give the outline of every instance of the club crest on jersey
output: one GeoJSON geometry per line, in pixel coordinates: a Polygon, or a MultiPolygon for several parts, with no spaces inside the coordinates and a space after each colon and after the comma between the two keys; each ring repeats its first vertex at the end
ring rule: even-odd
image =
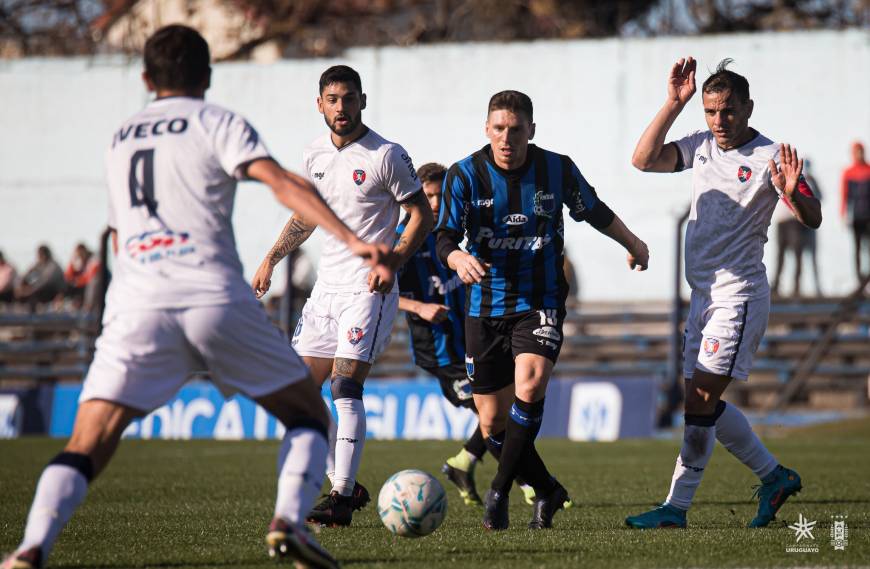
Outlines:
{"type": "Polygon", "coordinates": [[[351,345],[355,345],[359,343],[363,338],[364,332],[361,328],[357,327],[353,327],[348,330],[347,335],[347,340],[351,345]]]}
{"type": "Polygon", "coordinates": [[[746,166],[740,166],[738,170],[737,176],[740,181],[745,183],[751,178],[752,172],[750,168],[746,166]]]}
{"type": "Polygon", "coordinates": [[[702,346],[703,350],[707,357],[711,357],[717,353],[719,348],[720,344],[719,340],[715,338],[704,338],[702,346]]]}
{"type": "Polygon", "coordinates": [[[543,217],[551,217],[555,209],[555,196],[551,193],[545,193],[542,189],[535,192],[534,201],[534,209],[535,215],[543,217]]]}
{"type": "Polygon", "coordinates": [[[360,169],[356,169],[353,173],[353,180],[356,185],[360,186],[365,182],[366,178],[366,174],[364,170],[360,169]]]}
{"type": "Polygon", "coordinates": [[[474,381],[474,361],[473,356],[465,355],[465,363],[466,373],[469,381],[474,381]]]}

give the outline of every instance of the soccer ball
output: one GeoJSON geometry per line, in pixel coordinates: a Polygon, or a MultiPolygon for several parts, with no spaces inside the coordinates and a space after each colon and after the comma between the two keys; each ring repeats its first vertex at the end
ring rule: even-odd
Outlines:
{"type": "Polygon", "coordinates": [[[378,498],[378,512],[383,523],[391,532],[399,536],[415,538],[425,536],[435,531],[442,524],[447,512],[447,498],[444,488],[437,479],[420,470],[403,470],[390,477],[381,488],[378,498]]]}

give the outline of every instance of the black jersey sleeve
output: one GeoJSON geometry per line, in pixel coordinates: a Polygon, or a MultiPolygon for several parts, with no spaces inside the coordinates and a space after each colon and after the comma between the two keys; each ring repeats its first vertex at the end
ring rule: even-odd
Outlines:
{"type": "Polygon", "coordinates": [[[570,162],[571,174],[566,203],[569,208],[569,214],[575,221],[586,221],[597,229],[603,229],[611,224],[615,216],[614,212],[598,197],[594,189],[586,180],[575,164],[570,162]]]}

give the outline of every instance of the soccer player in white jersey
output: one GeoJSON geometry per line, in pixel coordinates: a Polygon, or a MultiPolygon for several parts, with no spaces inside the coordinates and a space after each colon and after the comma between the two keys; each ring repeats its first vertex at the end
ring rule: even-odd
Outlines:
{"type": "Polygon", "coordinates": [[[777,200],[782,199],[801,223],[816,229],[821,223],[820,205],[801,176],[802,163],[791,146],[777,144],[748,125],[753,108],[747,79],[725,68],[732,60],[724,60],[702,86],[702,103],[708,129],[665,144],[665,135],[694,92],[696,63],[691,57],[677,61],[669,75],[667,100],[639,140],[632,159],[633,166],[647,172],[678,172],[692,167],[692,199],[685,246],[686,276],[692,292],[684,339],[683,370],[686,381],[684,437],[668,497],[662,505],[646,513],[626,518],[627,525],[637,528],[685,527],[687,513],[717,440],[761,479],[758,512],[749,527],[767,527],[787,498],[801,490],[801,479],[795,471],[781,466],[753,432],[746,418],[736,406],[720,399],[732,380],[747,381],[754,354],[766,329],[770,304],[770,290],[762,257],[768,227],[777,200]]]}
{"type": "MultiPolygon", "coordinates": [[[[368,491],[356,481],[366,433],[363,384],[374,361],[387,345],[398,307],[398,290],[394,279],[382,279],[357,259],[342,242],[328,235],[320,257],[316,284],[303,309],[291,343],[304,359],[318,385],[331,376],[331,393],[338,413],[337,430],[331,441],[327,472],[333,487],[325,499],[311,512],[308,520],[328,526],[348,526],[354,511],[369,502],[368,491]]],[[[402,264],[418,249],[434,225],[432,213],[408,154],[400,145],[386,140],[361,122],[366,100],[357,71],[342,65],[329,68],[320,77],[317,105],[330,131],[313,142],[303,153],[304,169],[328,204],[349,227],[367,241],[392,245],[402,208],[410,217],[393,252],[402,264]]],[[[259,268],[251,286],[261,296],[268,290],[273,267],[309,237],[318,224],[303,213],[295,212],[259,268]]]]}
{"type": "MultiPolygon", "coordinates": [[[[208,369],[212,379],[225,393],[244,392],[283,423],[287,430],[280,448],[277,500],[267,540],[271,555],[290,557],[305,567],[337,567],[336,561],[307,532],[303,519],[319,493],[326,461],[329,417],[317,387],[305,366],[269,320],[244,279],[236,250],[231,220],[237,179],[255,179],[269,185],[280,202],[330,231],[356,255],[374,261],[391,258],[386,247],[363,243],[329,208],[308,181],[279,167],[252,126],[243,117],[204,101],[211,74],[208,44],[194,29],[170,25],[157,31],[146,43],[144,81],[157,98],[122,124],[106,154],[109,216],[117,251],[116,269],[108,294],[104,326],[84,385],[71,439],[41,474],[21,545],[2,565],[9,569],[32,569],[43,565],[58,534],[84,499],[90,482],[106,467],[130,421],[164,404],[195,370],[208,369]]],[[[383,264],[372,269],[386,281],[393,272],[383,264]]]]}

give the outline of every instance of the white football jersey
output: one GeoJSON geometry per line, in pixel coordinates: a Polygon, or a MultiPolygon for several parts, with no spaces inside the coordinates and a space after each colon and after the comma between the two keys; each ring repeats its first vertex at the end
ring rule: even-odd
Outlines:
{"type": "Polygon", "coordinates": [[[106,167],[109,192],[109,225],[117,231],[119,249],[107,302],[112,310],[176,308],[221,304],[254,299],[250,286],[244,280],[231,223],[237,179],[242,175],[240,166],[269,155],[255,129],[241,116],[200,99],[185,97],[171,97],[153,101],[125,122],[115,134],[106,155],[106,167]]]}
{"type": "MultiPolygon", "coordinates": [[[[324,199],[340,219],[364,241],[392,246],[400,214],[400,204],[422,189],[411,159],[400,145],[388,141],[369,129],[365,135],[340,149],[336,148],[329,133],[315,140],[303,153],[304,169],[324,199]]],[[[327,234],[319,263],[316,287],[322,291],[339,292],[368,291],[368,276],[370,269],[362,259],[352,253],[343,242],[327,234]]]]}
{"type": "Polygon", "coordinates": [[[779,165],[779,145],[759,133],[751,140],[740,147],[726,151],[719,148],[711,131],[698,131],[675,142],[685,168],[692,168],[692,198],[685,245],[686,277],[692,289],[706,293],[714,300],[759,298],[769,294],[769,285],[762,257],[771,217],[780,195],[772,182],[768,162],[771,158],[779,165]]]}

